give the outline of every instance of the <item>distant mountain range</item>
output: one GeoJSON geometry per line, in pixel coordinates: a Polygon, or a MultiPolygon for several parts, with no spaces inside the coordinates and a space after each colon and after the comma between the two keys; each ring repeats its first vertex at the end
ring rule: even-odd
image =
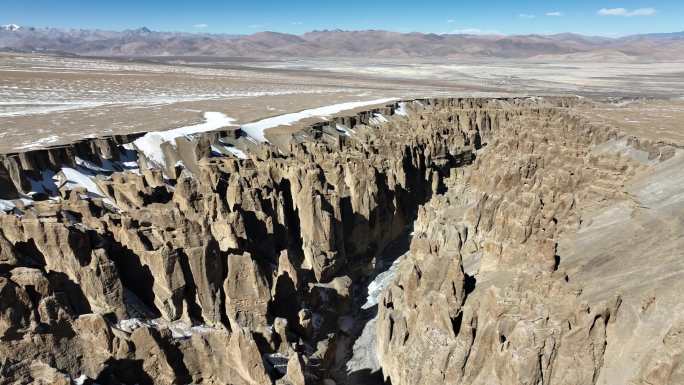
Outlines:
{"type": "Polygon", "coordinates": [[[541,58],[560,55],[569,60],[575,57],[584,59],[599,58],[674,60],[684,59],[684,32],[636,35],[619,38],[608,38],[567,33],[552,35],[487,35],[400,33],[378,30],[354,31],[331,30],[315,31],[299,35],[270,32],[262,32],[249,35],[237,35],[167,32],[156,32],[144,27],[135,30],[117,31],[23,27],[12,24],[0,27],[0,49],[19,51],[57,52],[93,56],[203,56],[226,57],[280,58],[291,57],[348,57],[393,58],[413,57],[470,58],[494,57],[499,58],[541,58]]]}
{"type": "Polygon", "coordinates": [[[15,24],[8,24],[6,25],[2,25],[0,26],[0,30],[9,31],[16,31],[20,29],[21,27],[15,24]]]}

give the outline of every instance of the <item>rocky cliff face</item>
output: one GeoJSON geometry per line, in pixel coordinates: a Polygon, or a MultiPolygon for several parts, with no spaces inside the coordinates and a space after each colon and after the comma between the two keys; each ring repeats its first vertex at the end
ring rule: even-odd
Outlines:
{"type": "MultiPolygon", "coordinates": [[[[0,383],[200,384],[282,384],[355,383],[346,366],[359,333],[368,281],[388,251],[413,231],[409,252],[398,261],[398,272],[380,298],[373,336],[374,354],[384,378],[395,384],[443,383],[486,384],[594,384],[603,369],[608,327],[619,317],[620,296],[590,304],[580,298],[581,288],[564,273],[557,250],[558,237],[579,227],[582,209],[614,198],[614,189],[645,165],[614,153],[592,154],[596,145],[621,138],[615,130],[590,125],[568,109],[579,100],[573,98],[521,99],[436,99],[402,102],[317,124],[292,136],[288,149],[254,144],[237,131],[196,134],[161,145],[162,162],[134,145],[138,136],[90,140],[67,147],[2,156],[0,197],[4,214],[0,214],[0,383]]],[[[673,156],[673,148],[632,140],[629,144],[658,162],[673,156]]],[[[668,346],[676,350],[677,328],[668,333],[668,346]]]]}

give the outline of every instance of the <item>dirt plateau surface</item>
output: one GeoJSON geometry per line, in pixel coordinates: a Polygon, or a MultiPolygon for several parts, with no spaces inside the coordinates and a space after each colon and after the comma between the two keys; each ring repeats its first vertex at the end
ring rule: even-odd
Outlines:
{"type": "Polygon", "coordinates": [[[0,384],[406,384],[565,384],[684,384],[684,237],[684,158],[681,126],[674,120],[656,119],[658,108],[678,117],[677,103],[645,109],[626,104],[573,97],[512,97],[508,98],[433,98],[397,101],[286,130],[270,143],[259,143],[239,129],[188,134],[161,141],[155,149],[139,135],[106,136],[69,145],[0,156],[0,384]],[[631,123],[639,115],[660,131],[631,123]]]}

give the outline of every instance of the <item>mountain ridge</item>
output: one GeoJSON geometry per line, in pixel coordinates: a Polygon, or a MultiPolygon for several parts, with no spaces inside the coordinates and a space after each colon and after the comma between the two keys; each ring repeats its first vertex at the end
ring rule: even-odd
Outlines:
{"type": "Polygon", "coordinates": [[[591,52],[601,50],[612,50],[633,57],[645,57],[659,60],[684,59],[684,32],[641,34],[615,38],[583,35],[574,33],[510,35],[440,34],[415,32],[405,33],[382,30],[362,30],[356,31],[332,30],[312,31],[297,35],[279,32],[265,31],[247,35],[154,31],[146,27],[116,31],[92,29],[67,29],[47,27],[21,27],[11,23],[0,28],[0,49],[18,51],[63,52],[80,55],[105,56],[174,56],[257,57],[372,57],[381,58],[404,57],[476,57],[527,58],[546,55],[564,55],[591,52]]]}

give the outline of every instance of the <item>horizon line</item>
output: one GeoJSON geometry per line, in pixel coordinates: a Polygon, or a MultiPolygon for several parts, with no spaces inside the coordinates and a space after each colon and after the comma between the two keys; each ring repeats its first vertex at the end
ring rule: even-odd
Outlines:
{"type": "MultiPolygon", "coordinates": [[[[302,36],[309,33],[332,32],[343,32],[347,33],[362,32],[386,32],[404,35],[415,34],[446,36],[507,36],[511,37],[520,36],[554,36],[566,34],[576,35],[586,37],[599,37],[603,38],[616,39],[633,36],[656,34],[674,34],[684,32],[684,30],[678,30],[667,32],[653,32],[626,34],[588,34],[569,31],[549,33],[511,33],[484,31],[481,33],[475,32],[471,33],[465,32],[448,31],[442,32],[406,31],[401,31],[385,29],[343,29],[339,28],[323,29],[315,29],[299,33],[288,32],[284,32],[273,30],[262,30],[249,33],[209,32],[177,30],[161,30],[151,29],[145,26],[134,28],[117,29],[97,28],[71,27],[37,26],[33,26],[29,25],[25,26],[10,22],[1,24],[0,26],[6,26],[15,25],[23,29],[44,29],[42,30],[52,29],[66,31],[72,30],[91,31],[114,32],[121,33],[125,32],[148,31],[151,33],[171,33],[193,35],[234,36],[250,36],[262,33],[271,33],[295,36],[302,36]]],[[[475,31],[478,29],[471,29],[475,31]]]]}

